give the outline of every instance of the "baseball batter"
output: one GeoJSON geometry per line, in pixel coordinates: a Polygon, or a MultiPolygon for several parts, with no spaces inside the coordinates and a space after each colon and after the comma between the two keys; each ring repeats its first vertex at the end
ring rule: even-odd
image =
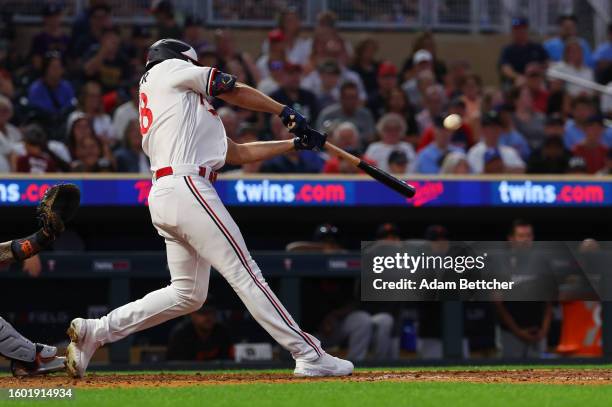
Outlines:
{"type": "Polygon", "coordinates": [[[143,148],[150,160],[155,179],[148,199],[152,221],[158,232],[165,239],[171,279],[170,285],[147,295],[143,298],[116,309],[100,319],[74,319],[68,330],[71,342],[67,350],[67,369],[75,377],[83,377],[94,353],[100,346],[117,341],[129,335],[199,309],[206,299],[211,265],[217,269],[237,293],[255,319],[284,347],[291,353],[296,361],[295,376],[338,376],[352,374],[353,363],[326,354],[315,337],[302,331],[271,290],[249,252],[239,229],[222,203],[213,186],[217,170],[226,163],[239,164],[262,160],[297,149],[318,149],[324,146],[326,137],[310,130],[303,116],[290,108],[280,104],[256,90],[236,81],[235,77],[212,68],[200,66],[194,49],[179,40],[163,39],[153,44],[149,50],[145,73],[140,82],[140,120],[143,148]],[[296,138],[290,140],[237,144],[227,138],[221,121],[208,101],[208,97],[216,97],[242,108],[279,115],[296,138]]]}

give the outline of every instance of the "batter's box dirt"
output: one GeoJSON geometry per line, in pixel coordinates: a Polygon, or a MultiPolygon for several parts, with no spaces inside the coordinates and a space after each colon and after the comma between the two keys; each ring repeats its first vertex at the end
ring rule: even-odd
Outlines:
{"type": "Polygon", "coordinates": [[[538,369],[519,370],[468,370],[380,371],[360,371],[349,377],[335,378],[297,378],[285,373],[238,373],[216,374],[205,373],[185,374],[168,373],[150,374],[90,374],[85,378],[77,380],[61,375],[42,377],[18,379],[10,377],[0,377],[0,388],[19,387],[50,387],[105,388],[130,387],[179,387],[205,385],[265,383],[297,383],[314,380],[364,382],[390,381],[409,382],[461,382],[484,383],[530,383],[551,384],[612,385],[612,370],[604,369],[538,369]]]}

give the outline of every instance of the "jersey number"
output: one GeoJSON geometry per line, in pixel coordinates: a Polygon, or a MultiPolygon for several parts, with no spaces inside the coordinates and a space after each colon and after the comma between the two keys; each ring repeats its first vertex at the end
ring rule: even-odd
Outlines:
{"type": "Polygon", "coordinates": [[[153,116],[152,112],[148,107],[148,96],[144,93],[140,93],[140,128],[142,136],[146,135],[151,125],[153,120],[153,116]]]}

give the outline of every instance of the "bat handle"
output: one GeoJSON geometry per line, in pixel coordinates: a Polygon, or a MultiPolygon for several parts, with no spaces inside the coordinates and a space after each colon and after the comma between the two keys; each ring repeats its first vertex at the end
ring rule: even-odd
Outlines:
{"type": "Polygon", "coordinates": [[[361,159],[345,151],[339,147],[328,141],[327,141],[324,146],[328,151],[337,157],[346,161],[355,166],[358,166],[361,161],[361,159]]]}

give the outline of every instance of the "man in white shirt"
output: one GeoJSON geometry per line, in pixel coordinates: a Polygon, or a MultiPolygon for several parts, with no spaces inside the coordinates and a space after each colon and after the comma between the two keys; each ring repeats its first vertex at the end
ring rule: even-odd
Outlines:
{"type": "Polygon", "coordinates": [[[516,150],[512,147],[500,145],[499,141],[502,130],[500,118],[498,113],[494,111],[483,113],[481,120],[481,131],[482,139],[468,151],[467,158],[468,162],[474,173],[479,174],[484,173],[487,162],[493,163],[494,159],[500,158],[503,165],[502,172],[507,173],[525,173],[525,164],[516,150]]]}

